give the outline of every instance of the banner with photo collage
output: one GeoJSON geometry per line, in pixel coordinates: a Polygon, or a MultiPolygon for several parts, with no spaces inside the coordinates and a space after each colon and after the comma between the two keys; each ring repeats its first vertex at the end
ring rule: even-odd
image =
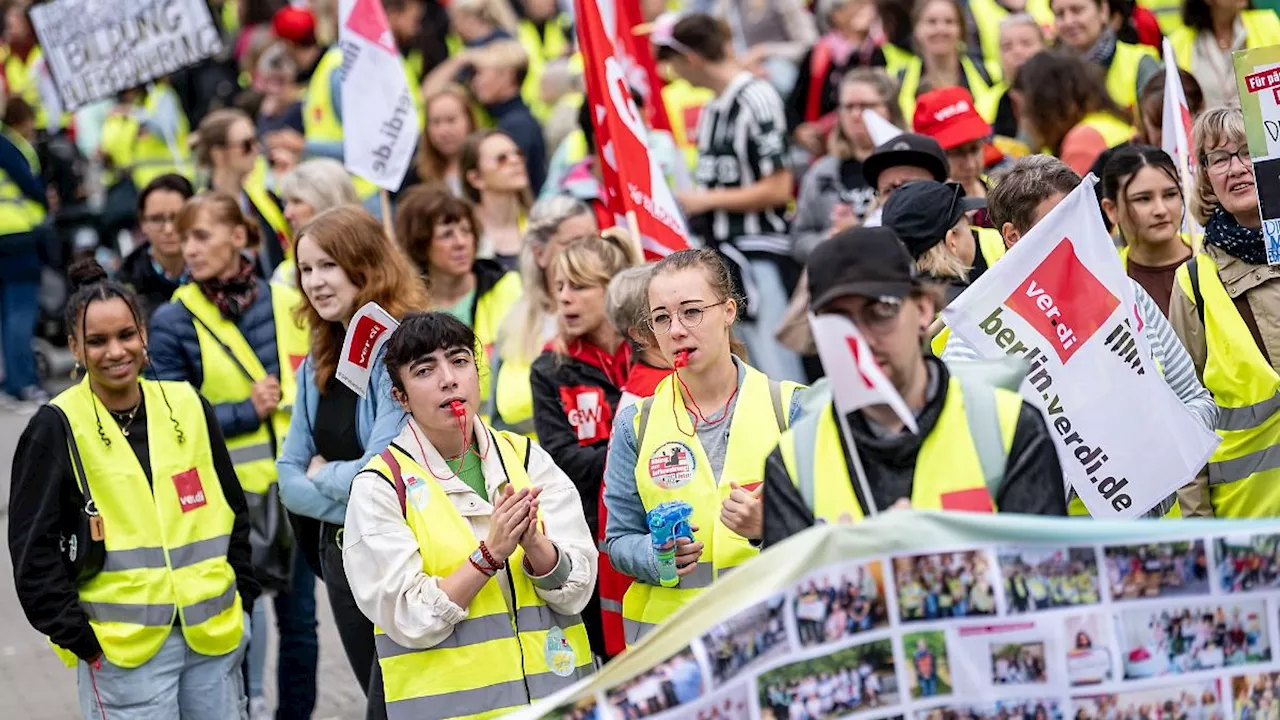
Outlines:
{"type": "Polygon", "coordinates": [[[902,511],[886,513],[856,525],[820,526],[771,549],[723,579],[639,645],[581,683],[509,717],[596,720],[652,718],[800,720],[905,718],[911,720],[1214,720],[1280,717],[1280,523],[1273,521],[1091,521],[1014,516],[902,511]]]}

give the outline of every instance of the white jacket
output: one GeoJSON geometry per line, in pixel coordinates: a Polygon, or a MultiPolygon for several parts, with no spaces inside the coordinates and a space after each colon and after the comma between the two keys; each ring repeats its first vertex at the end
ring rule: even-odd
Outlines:
{"type": "MultiPolygon", "coordinates": [[[[363,471],[353,479],[343,535],[343,557],[346,575],[359,610],[398,644],[408,648],[430,648],[448,638],[456,624],[467,618],[467,610],[453,603],[439,587],[439,578],[424,574],[417,540],[402,514],[395,488],[375,472],[363,471]]],[[[590,535],[577,489],[540,446],[531,442],[528,471],[532,484],[542,488],[539,503],[546,534],[559,550],[559,564],[545,576],[528,575],[536,591],[552,610],[564,614],[580,613],[592,595],[596,579],[598,552],[590,535]]],[[[429,476],[429,482],[439,482],[457,511],[468,521],[477,542],[488,537],[490,517],[495,509],[449,470],[444,460],[411,418],[394,443],[444,482],[429,476]]],[[[482,461],[486,487],[491,498],[507,478],[495,447],[482,461]]],[[[475,418],[474,427],[482,450],[496,441],[492,430],[475,418]]],[[[512,604],[510,584],[502,572],[489,581],[500,582],[510,611],[512,604]]],[[[511,572],[527,572],[524,567],[516,566],[511,572]]]]}

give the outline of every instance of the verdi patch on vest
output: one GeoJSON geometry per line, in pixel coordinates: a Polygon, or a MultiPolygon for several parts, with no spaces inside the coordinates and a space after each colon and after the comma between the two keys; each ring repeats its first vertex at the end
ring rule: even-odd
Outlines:
{"type": "Polygon", "coordinates": [[[544,648],[544,658],[547,666],[554,675],[561,677],[567,677],[571,675],[576,667],[576,655],[563,630],[559,627],[552,627],[546,634],[544,648]]]}
{"type": "Polygon", "coordinates": [[[193,468],[172,476],[181,510],[184,513],[205,506],[207,502],[206,497],[199,474],[198,469],[193,468]]]}
{"type": "Polygon", "coordinates": [[[660,487],[670,490],[683,487],[690,482],[696,472],[696,461],[692,449],[686,444],[679,442],[668,442],[661,445],[651,456],[648,462],[649,475],[653,482],[660,487]]]}

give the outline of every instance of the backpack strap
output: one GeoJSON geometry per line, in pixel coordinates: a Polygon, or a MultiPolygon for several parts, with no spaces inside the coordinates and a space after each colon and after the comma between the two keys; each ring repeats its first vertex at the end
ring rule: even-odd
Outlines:
{"type": "Polygon", "coordinates": [[[769,379],[769,388],[772,405],[779,432],[784,432],[787,428],[788,422],[788,414],[783,407],[781,382],[769,379]]]}
{"type": "Polygon", "coordinates": [[[392,484],[394,485],[402,516],[407,518],[407,489],[404,481],[401,466],[389,446],[380,453],[380,457],[388,467],[392,475],[392,484]]]}
{"type": "Polygon", "coordinates": [[[1198,256],[1194,254],[1184,263],[1187,270],[1198,317],[1207,335],[1207,328],[1205,325],[1205,315],[1204,302],[1198,274],[1198,256]]]}

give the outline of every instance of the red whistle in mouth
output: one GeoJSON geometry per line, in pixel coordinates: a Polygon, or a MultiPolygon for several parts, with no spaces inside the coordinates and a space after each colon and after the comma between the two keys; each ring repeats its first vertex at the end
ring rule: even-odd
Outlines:
{"type": "Polygon", "coordinates": [[[674,362],[674,367],[677,369],[687,367],[689,352],[688,350],[680,350],[675,353],[674,362]]]}
{"type": "Polygon", "coordinates": [[[464,404],[458,400],[454,400],[450,402],[449,406],[452,412],[455,416],[460,418],[465,416],[466,410],[464,404]]]}

